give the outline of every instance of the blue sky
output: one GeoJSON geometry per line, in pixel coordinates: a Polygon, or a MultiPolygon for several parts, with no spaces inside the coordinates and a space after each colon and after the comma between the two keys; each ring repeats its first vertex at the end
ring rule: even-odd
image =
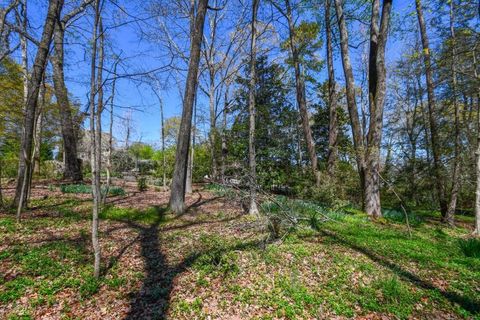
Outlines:
{"type": "MultiPolygon", "coordinates": [[[[117,87],[115,99],[116,111],[114,134],[120,140],[122,135],[119,116],[124,116],[130,106],[136,108],[132,113],[134,132],[133,140],[139,140],[150,143],[158,144],[160,137],[160,113],[158,100],[149,84],[140,84],[137,76],[135,79],[123,78],[117,81],[117,87]]],[[[125,60],[118,73],[136,73],[140,71],[153,70],[166,64],[167,60],[161,56],[161,47],[143,38],[139,31],[141,26],[146,29],[156,23],[155,19],[147,19],[139,24],[131,23],[109,30],[107,54],[120,53],[125,60]]],[[[66,74],[68,91],[82,104],[82,109],[87,103],[90,73],[89,57],[85,44],[90,39],[91,19],[82,17],[71,30],[72,34],[68,37],[66,61],[66,74]]],[[[118,8],[112,7],[105,11],[105,25],[114,25],[121,21],[131,21],[135,18],[148,18],[143,9],[148,1],[121,1],[124,10],[129,14],[122,13],[118,8]]],[[[180,115],[182,106],[178,86],[170,85],[159,93],[164,101],[164,110],[166,118],[180,115]]],[[[29,0],[29,14],[31,21],[31,32],[39,38],[40,29],[45,15],[46,7],[46,1],[38,0],[29,0]]],[[[400,27],[409,27],[404,25],[409,20],[405,18],[413,9],[414,0],[409,1],[394,1],[393,11],[397,16],[400,27]]],[[[401,39],[390,37],[388,45],[387,60],[391,62],[397,59],[405,45],[401,39]]],[[[336,76],[338,81],[343,82],[343,72],[339,55],[335,55],[336,76]]],[[[199,114],[205,113],[207,101],[203,94],[199,91],[199,114]]],[[[104,130],[108,130],[108,112],[106,112],[103,120],[104,130]]],[[[358,61],[358,50],[352,50],[352,62],[358,61]]],[[[325,69],[318,77],[325,80],[326,74],[325,69]]],[[[324,49],[318,53],[324,58],[324,49]]],[[[111,60],[109,66],[107,62],[106,68],[111,69],[111,60]]],[[[35,51],[31,51],[31,60],[35,51]]],[[[106,97],[110,94],[107,88],[106,97]]],[[[67,6],[63,12],[69,11],[67,6]]]]}

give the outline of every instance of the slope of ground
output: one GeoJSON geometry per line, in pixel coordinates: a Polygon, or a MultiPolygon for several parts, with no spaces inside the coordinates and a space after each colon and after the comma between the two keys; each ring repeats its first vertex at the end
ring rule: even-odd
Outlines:
{"type": "Polygon", "coordinates": [[[254,217],[244,215],[239,206],[221,194],[199,189],[187,198],[189,211],[176,218],[167,212],[168,193],[154,190],[137,193],[133,187],[127,188],[127,195],[110,198],[101,220],[101,242],[104,269],[100,281],[92,278],[92,260],[90,236],[90,201],[88,195],[73,195],[39,186],[33,190],[31,210],[25,213],[21,224],[17,225],[11,213],[0,213],[0,318],[13,319],[300,319],[406,319],[460,319],[479,318],[480,292],[480,258],[466,255],[465,238],[469,231],[463,228],[445,229],[431,222],[413,224],[411,238],[403,223],[387,220],[382,223],[372,223],[359,214],[338,216],[320,226],[319,231],[303,228],[290,232],[280,241],[265,243],[268,233],[254,217]]]}

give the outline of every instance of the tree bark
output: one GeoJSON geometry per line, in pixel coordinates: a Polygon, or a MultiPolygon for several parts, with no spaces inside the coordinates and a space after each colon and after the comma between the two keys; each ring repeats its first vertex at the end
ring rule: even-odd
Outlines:
{"type": "Polygon", "coordinates": [[[99,105],[96,109],[95,100],[97,91],[96,78],[96,65],[97,47],[98,31],[100,28],[100,35],[102,32],[100,25],[100,13],[99,4],[100,0],[95,0],[95,13],[92,36],[91,76],[90,81],[90,103],[89,107],[90,117],[90,142],[91,156],[92,186],[93,205],[92,208],[92,244],[94,251],[94,274],[95,278],[98,278],[100,274],[101,251],[98,234],[99,224],[99,216],[101,196],[100,181],[100,169],[98,159],[101,155],[101,149],[97,149],[100,144],[101,146],[101,141],[97,141],[101,136],[101,132],[98,132],[98,119],[100,107],[99,105]]]}
{"type": "Polygon", "coordinates": [[[329,146],[327,158],[327,171],[330,176],[333,176],[338,155],[338,134],[337,111],[337,103],[336,86],[333,62],[332,29],[331,31],[330,16],[331,0],[325,0],[325,24],[326,42],[327,58],[328,80],[328,97],[329,119],[329,146]]]}
{"type": "MultiPolygon", "coordinates": [[[[45,70],[56,17],[58,17],[63,5],[63,0],[50,0],[47,15],[44,26],[40,43],[37,51],[31,76],[29,82],[27,99],[25,105],[25,112],[21,142],[21,151],[19,157],[19,167],[17,177],[17,182],[14,201],[15,205],[22,209],[26,204],[26,184],[29,180],[28,176],[30,171],[32,154],[33,139],[36,109],[38,98],[39,88],[42,81],[45,70]]],[[[17,214],[17,220],[21,218],[19,212],[17,214]]]]}
{"type": "Polygon", "coordinates": [[[256,92],[255,88],[256,82],[256,32],[256,19],[260,0],[252,0],[252,9],[251,32],[250,64],[249,97],[248,101],[249,121],[249,183],[250,199],[249,214],[258,214],[258,209],[256,201],[256,163],[255,140],[255,119],[256,115],[255,96],[256,92]]]}
{"type": "Polygon", "coordinates": [[[56,23],[54,34],[54,49],[55,53],[52,57],[53,74],[53,78],[55,93],[57,99],[57,103],[59,107],[61,123],[61,130],[63,139],[64,155],[64,162],[65,166],[64,171],[63,178],[77,183],[83,179],[81,163],[78,157],[77,149],[78,141],[72,117],[72,110],[70,104],[64,76],[64,46],[65,24],[58,16],[56,23]]]}
{"type": "Polygon", "coordinates": [[[306,95],[305,80],[301,68],[300,58],[297,46],[295,45],[296,39],[295,28],[292,15],[292,10],[290,0],[285,0],[286,8],[286,17],[288,22],[289,32],[289,43],[292,56],[292,60],[295,72],[296,96],[298,106],[308,154],[309,155],[312,172],[317,186],[320,186],[320,176],[318,170],[318,164],[315,145],[312,135],[309,116],[307,106],[306,95]]]}
{"type": "Polygon", "coordinates": [[[455,137],[454,148],[454,164],[452,176],[452,186],[449,204],[444,220],[445,223],[450,226],[454,226],[454,220],[458,194],[461,183],[460,179],[461,167],[461,158],[460,123],[460,109],[457,98],[457,74],[456,65],[457,61],[456,56],[456,39],[454,27],[455,16],[454,15],[454,1],[449,2],[450,9],[449,13],[450,21],[450,32],[452,51],[451,71],[452,73],[452,95],[454,110],[454,124],[455,128],[454,133],[455,137]]]}
{"type": "Polygon", "coordinates": [[[226,164],[226,159],[228,150],[227,147],[226,133],[227,127],[228,103],[229,89],[229,85],[227,84],[224,95],[224,104],[223,115],[222,113],[223,119],[221,141],[221,179],[222,183],[226,182],[225,174],[226,164]]]}
{"type": "Polygon", "coordinates": [[[447,210],[447,202],[445,196],[445,189],[442,174],[442,169],[440,149],[438,138],[436,115],[436,105],[434,91],[433,74],[432,76],[431,62],[430,49],[428,36],[426,30],[426,26],[423,14],[423,10],[421,0],[416,0],[416,9],[422,43],[427,91],[427,100],[430,131],[430,140],[432,151],[435,180],[435,184],[442,217],[445,217],[447,210]]]}
{"type": "Polygon", "coordinates": [[[33,159],[34,163],[33,168],[33,172],[40,174],[40,157],[42,138],[43,111],[45,107],[45,100],[46,88],[44,80],[39,91],[39,96],[40,102],[37,111],[35,126],[34,149],[33,159]]]}
{"type": "Polygon", "coordinates": [[[182,214],[185,210],[185,197],[186,179],[188,163],[188,154],[191,134],[193,107],[197,88],[200,53],[202,42],[205,17],[208,4],[208,0],[199,0],[194,26],[191,30],[190,58],[188,70],[182,115],[177,144],[175,165],[170,198],[170,208],[177,214],[182,214]]]}
{"type": "Polygon", "coordinates": [[[356,155],[357,168],[359,173],[361,192],[362,192],[362,199],[364,199],[365,180],[365,161],[364,152],[363,133],[359,118],[357,107],[355,89],[355,83],[350,59],[349,50],[348,30],[346,24],[345,18],[343,11],[341,0],[335,0],[335,6],[340,34],[340,45],[342,61],[346,85],[346,90],[347,106],[349,114],[354,146],[354,148],[356,155]]]}
{"type": "Polygon", "coordinates": [[[369,68],[369,107],[370,115],[369,130],[367,138],[368,144],[366,152],[365,202],[365,207],[366,213],[374,218],[382,217],[380,198],[380,152],[383,122],[383,114],[386,91],[386,77],[385,54],[389,23],[392,4],[392,0],[384,0],[380,18],[380,0],[374,0],[372,6],[372,11],[370,37],[369,68]]]}

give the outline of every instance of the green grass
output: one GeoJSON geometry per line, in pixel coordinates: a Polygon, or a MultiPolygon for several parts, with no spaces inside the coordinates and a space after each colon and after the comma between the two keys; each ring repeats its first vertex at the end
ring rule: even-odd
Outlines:
{"type": "MultiPolygon", "coordinates": [[[[210,299],[215,296],[219,308],[257,308],[266,312],[257,317],[263,319],[281,318],[292,319],[334,317],[354,318],[374,313],[397,319],[420,318],[435,318],[440,314],[455,318],[480,319],[480,293],[477,288],[480,281],[480,240],[468,238],[469,231],[461,228],[446,228],[429,222],[430,217],[427,212],[410,214],[411,238],[401,212],[385,211],[385,219],[372,223],[363,213],[347,208],[331,210],[307,201],[293,201],[286,204],[303,221],[280,241],[266,244],[261,241],[267,237],[263,231],[254,231],[243,239],[231,231],[240,228],[242,237],[253,221],[251,217],[245,216],[238,220],[225,223],[224,229],[211,228],[209,224],[188,225],[191,223],[225,219],[228,213],[196,213],[183,222],[167,214],[165,207],[154,207],[144,210],[108,206],[101,213],[102,223],[108,224],[114,221],[126,221],[145,226],[159,224],[159,243],[171,256],[165,256],[172,265],[190,259],[179,280],[184,291],[193,293],[193,299],[172,295],[171,309],[173,318],[207,318],[210,299]]],[[[15,266],[15,276],[0,280],[0,304],[12,304],[27,295],[33,295],[28,308],[10,315],[12,319],[28,318],[35,308],[61,303],[59,293],[68,288],[73,289],[80,303],[101,298],[98,293],[100,289],[115,292],[125,289],[136,292],[131,284],[144,278],[143,269],[136,266],[126,274],[121,272],[125,265],[113,264],[105,276],[97,280],[92,275],[92,259],[87,224],[68,234],[68,239],[55,238],[39,243],[19,242],[0,249],[0,265],[15,266]]],[[[34,201],[31,205],[52,208],[57,215],[24,220],[21,225],[16,224],[13,216],[0,216],[0,242],[15,234],[41,234],[47,229],[69,228],[90,218],[88,213],[76,210],[84,202],[72,199],[43,199],[34,201]]],[[[281,211],[277,202],[263,205],[261,210],[273,213],[281,211]]],[[[165,296],[164,288],[160,286],[149,294],[152,298],[165,296]]]]}
{"type": "MultiPolygon", "coordinates": [[[[92,186],[90,185],[81,184],[77,184],[75,185],[61,185],[59,190],[63,193],[80,194],[91,194],[92,192],[92,186]]],[[[123,188],[115,186],[110,186],[108,190],[109,195],[114,196],[123,196],[126,194],[123,188]]],[[[102,187],[102,193],[106,193],[106,187],[102,187]]]]}

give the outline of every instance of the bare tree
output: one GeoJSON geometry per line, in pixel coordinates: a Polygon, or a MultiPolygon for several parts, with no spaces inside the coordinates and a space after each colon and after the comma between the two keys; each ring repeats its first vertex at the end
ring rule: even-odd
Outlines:
{"type": "Polygon", "coordinates": [[[255,102],[256,66],[256,39],[257,35],[256,22],[260,0],[252,0],[252,9],[251,32],[250,58],[249,93],[248,103],[249,121],[249,181],[250,199],[249,214],[258,214],[258,210],[256,200],[256,163],[255,140],[255,119],[256,113],[255,102]]]}
{"type": "Polygon", "coordinates": [[[94,19],[92,36],[91,69],[89,106],[90,120],[90,140],[91,158],[92,184],[93,205],[92,208],[92,243],[94,251],[94,275],[97,279],[100,274],[100,270],[101,252],[98,234],[99,224],[99,216],[101,197],[100,177],[101,155],[101,130],[100,117],[101,105],[95,106],[95,100],[97,91],[96,76],[96,71],[97,43],[99,33],[103,38],[103,32],[101,24],[100,9],[100,0],[95,0],[94,5],[94,19]]]}
{"type": "Polygon", "coordinates": [[[332,35],[330,14],[331,8],[331,0],[325,0],[325,24],[326,44],[327,58],[328,80],[328,97],[329,119],[329,147],[327,159],[327,171],[332,177],[335,167],[338,154],[338,148],[337,144],[338,135],[337,112],[337,103],[336,86],[333,62],[333,54],[332,35]]]}
{"type": "Polygon", "coordinates": [[[449,204],[445,215],[444,220],[449,226],[453,226],[458,194],[460,189],[461,183],[460,179],[461,175],[461,162],[460,119],[460,108],[457,97],[457,66],[456,38],[454,25],[455,21],[454,5],[454,1],[449,1],[449,19],[450,25],[451,53],[452,93],[452,98],[454,109],[454,137],[455,135],[454,144],[454,160],[452,176],[452,185],[449,204]]]}
{"type": "Polygon", "coordinates": [[[194,26],[190,31],[191,35],[190,56],[188,71],[181,122],[177,145],[174,173],[172,183],[170,201],[170,207],[175,213],[180,214],[184,212],[185,208],[185,191],[186,177],[188,162],[188,154],[190,143],[191,130],[192,124],[193,106],[195,98],[198,79],[198,73],[201,47],[202,43],[205,17],[208,4],[208,0],[200,0],[197,9],[194,26]]]}
{"type": "Polygon", "coordinates": [[[430,130],[430,141],[433,158],[433,166],[435,178],[435,184],[442,217],[445,217],[448,209],[445,194],[445,188],[442,173],[442,169],[440,149],[438,134],[438,127],[436,117],[436,106],[434,88],[429,40],[426,27],[421,0],[416,0],[416,9],[420,32],[420,37],[421,35],[423,57],[425,66],[425,74],[427,90],[427,95],[428,115],[430,130]]]}
{"type": "Polygon", "coordinates": [[[52,38],[56,18],[59,15],[63,5],[63,0],[50,0],[46,19],[44,25],[41,40],[37,51],[31,76],[29,80],[28,93],[25,108],[25,113],[21,143],[21,149],[19,157],[19,167],[17,177],[17,181],[14,202],[17,206],[17,220],[21,219],[20,218],[21,209],[26,205],[27,185],[30,180],[29,175],[31,171],[31,165],[34,129],[35,123],[35,119],[39,90],[45,70],[48,56],[49,48],[52,38]]]}
{"type": "Polygon", "coordinates": [[[61,130],[63,139],[64,161],[65,166],[63,178],[76,182],[83,180],[82,173],[81,163],[78,157],[77,149],[78,141],[72,114],[72,110],[70,105],[67,88],[65,83],[64,68],[64,54],[65,32],[71,20],[76,16],[85,10],[85,8],[93,2],[93,0],[84,0],[82,4],[62,17],[58,16],[56,20],[54,35],[54,54],[51,59],[53,68],[53,78],[55,93],[60,112],[61,126],[61,130]]]}

